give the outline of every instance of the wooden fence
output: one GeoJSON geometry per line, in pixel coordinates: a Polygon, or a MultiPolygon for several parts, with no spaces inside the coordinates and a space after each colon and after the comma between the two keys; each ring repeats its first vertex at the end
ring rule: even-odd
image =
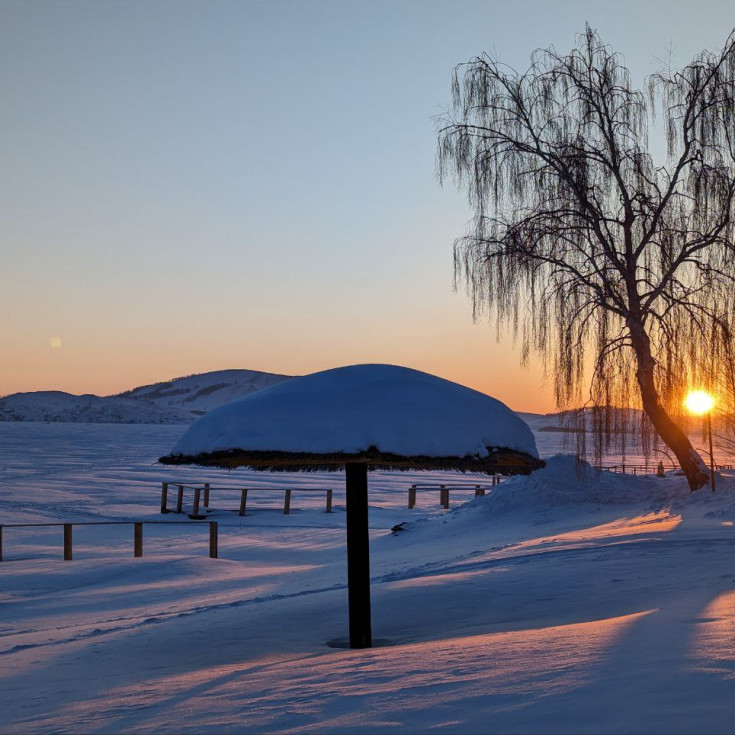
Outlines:
{"type": "Polygon", "coordinates": [[[475,497],[484,496],[486,491],[499,484],[501,477],[493,474],[490,486],[478,484],[454,484],[450,485],[442,484],[414,484],[409,487],[408,492],[408,509],[413,509],[416,504],[417,490],[430,490],[439,491],[440,499],[440,503],[444,509],[449,509],[449,496],[450,490],[473,490],[475,497]]]}
{"type": "MultiPolygon", "coordinates": [[[[613,465],[604,465],[596,466],[595,469],[616,473],[638,475],[657,474],[659,471],[658,465],[647,464],[633,464],[622,463],[613,465]]],[[[715,464],[715,470],[730,470],[735,469],[735,465],[729,464],[715,464]]],[[[664,468],[664,471],[680,470],[679,466],[675,464],[664,468]]],[[[705,463],[709,466],[709,462],[705,463]]]]}
{"type": "MultiPolygon", "coordinates": [[[[644,475],[655,474],[659,471],[657,465],[635,464],[619,463],[621,464],[595,466],[595,469],[603,471],[621,474],[644,475]]],[[[677,466],[664,467],[664,471],[670,471],[678,468],[678,464],[677,466]]]]}
{"type": "MultiPolygon", "coordinates": [[[[0,562],[3,562],[3,530],[9,528],[50,527],[58,527],[63,526],[63,560],[72,560],[72,548],[73,534],[72,530],[74,526],[123,525],[130,525],[134,526],[133,539],[133,545],[134,557],[143,557],[143,524],[170,525],[201,525],[195,521],[178,521],[174,522],[158,521],[97,521],[95,522],[81,522],[63,523],[59,522],[41,523],[0,524],[0,562]]],[[[218,558],[218,522],[209,522],[209,558],[218,558]]]]}
{"type": "Polygon", "coordinates": [[[210,495],[212,491],[219,492],[224,491],[239,492],[240,496],[238,512],[239,516],[245,516],[249,492],[253,494],[262,492],[267,494],[278,493],[284,493],[283,514],[290,514],[293,489],[300,493],[326,493],[326,503],[325,512],[332,513],[333,491],[327,488],[301,488],[267,487],[263,486],[247,488],[213,487],[208,483],[201,485],[190,485],[168,482],[161,482],[161,513],[175,512],[179,514],[184,513],[185,490],[193,491],[191,516],[198,516],[202,507],[208,509],[210,505],[210,495]],[[176,487],[176,496],[175,510],[168,508],[170,487],[176,487]]]}

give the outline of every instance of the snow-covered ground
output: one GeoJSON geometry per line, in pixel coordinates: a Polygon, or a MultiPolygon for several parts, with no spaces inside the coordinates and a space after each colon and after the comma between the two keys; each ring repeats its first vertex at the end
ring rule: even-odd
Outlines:
{"type": "MultiPolygon", "coordinates": [[[[406,510],[407,488],[412,483],[484,481],[445,473],[374,473],[370,476],[374,637],[388,639],[393,645],[358,651],[326,647],[326,641],[347,636],[343,479],[340,474],[288,475],[161,467],[154,460],[172,449],[184,426],[0,423],[0,517],[2,524],[63,521],[182,519],[158,513],[162,480],[230,487],[212,493],[210,519],[219,521],[220,559],[208,559],[207,524],[144,526],[144,558],[132,558],[132,527],[121,525],[74,528],[74,561],[63,561],[61,528],[4,528],[0,591],[0,732],[562,732],[735,732],[735,478],[724,474],[716,492],[689,493],[683,479],[578,473],[572,459],[556,458],[532,477],[507,480],[483,498],[473,499],[471,491],[453,491],[451,511],[440,509],[437,491],[420,491],[416,509],[406,510]],[[282,497],[256,488],[294,487],[291,515],[281,514],[282,497]],[[325,514],[323,495],[298,489],[334,487],[335,513],[325,514]],[[242,486],[251,487],[246,518],[234,513],[242,486]],[[404,520],[406,531],[391,535],[390,527],[404,520]]],[[[540,454],[548,457],[560,435],[536,435],[540,454]]]]}

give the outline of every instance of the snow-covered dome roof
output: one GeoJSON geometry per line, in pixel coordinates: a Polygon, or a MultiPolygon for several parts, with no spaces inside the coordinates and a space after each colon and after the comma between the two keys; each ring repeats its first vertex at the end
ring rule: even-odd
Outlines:
{"type": "Polygon", "coordinates": [[[430,457],[486,458],[496,449],[512,450],[538,459],[534,436],[528,425],[503,403],[480,392],[420,371],[392,365],[367,364],[336,368],[292,379],[211,410],[192,425],[164,461],[175,462],[177,457],[194,458],[228,451],[297,453],[307,455],[357,454],[371,452],[408,457],[430,457]]]}

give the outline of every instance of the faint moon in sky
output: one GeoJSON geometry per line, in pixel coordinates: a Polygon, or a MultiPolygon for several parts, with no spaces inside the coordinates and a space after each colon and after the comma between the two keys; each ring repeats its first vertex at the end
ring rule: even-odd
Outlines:
{"type": "Polygon", "coordinates": [[[62,344],[61,338],[57,337],[52,337],[50,340],[50,344],[52,348],[60,348],[62,344]]]}

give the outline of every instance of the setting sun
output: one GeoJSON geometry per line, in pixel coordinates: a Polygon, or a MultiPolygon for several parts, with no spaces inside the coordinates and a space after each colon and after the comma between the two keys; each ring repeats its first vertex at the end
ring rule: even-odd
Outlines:
{"type": "Polygon", "coordinates": [[[684,402],[686,409],[691,413],[697,415],[702,415],[708,413],[713,408],[715,401],[714,397],[705,391],[699,390],[688,392],[684,402]]]}

